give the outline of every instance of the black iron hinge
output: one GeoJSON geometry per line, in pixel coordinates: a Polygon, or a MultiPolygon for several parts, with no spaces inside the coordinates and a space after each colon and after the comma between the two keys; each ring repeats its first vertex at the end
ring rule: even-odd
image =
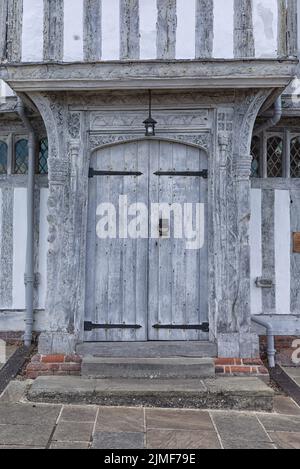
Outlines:
{"type": "Polygon", "coordinates": [[[154,175],[161,176],[173,176],[192,177],[201,177],[205,179],[209,178],[208,177],[208,170],[204,170],[200,171],[158,171],[154,173],[154,175]]]}
{"type": "Polygon", "coordinates": [[[84,331],[92,331],[96,329],[107,329],[105,330],[112,329],[138,329],[143,328],[141,327],[143,326],[134,324],[135,325],[119,324],[95,324],[91,322],[87,321],[85,322],[84,323],[84,331]]]}
{"type": "Polygon", "coordinates": [[[94,170],[94,168],[89,168],[89,178],[93,178],[95,176],[140,176],[144,173],[141,172],[133,171],[106,171],[94,170]]]}
{"type": "Polygon", "coordinates": [[[152,325],[154,329],[162,329],[181,330],[199,330],[206,333],[209,332],[209,323],[207,322],[203,322],[205,323],[194,325],[179,325],[171,324],[167,325],[159,324],[152,325]]]}

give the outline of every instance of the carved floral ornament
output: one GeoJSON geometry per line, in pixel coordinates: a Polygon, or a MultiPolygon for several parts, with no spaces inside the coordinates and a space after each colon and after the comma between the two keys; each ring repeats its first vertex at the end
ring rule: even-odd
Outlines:
{"type": "MultiPolygon", "coordinates": [[[[211,142],[212,138],[210,133],[205,133],[201,134],[184,134],[180,135],[176,134],[161,134],[157,135],[156,139],[167,140],[180,143],[189,145],[193,145],[199,147],[207,152],[209,152],[211,148],[211,142]]],[[[90,151],[92,152],[102,147],[109,146],[115,144],[132,142],[146,139],[142,134],[118,135],[114,135],[92,134],[89,139],[90,151]]]]}

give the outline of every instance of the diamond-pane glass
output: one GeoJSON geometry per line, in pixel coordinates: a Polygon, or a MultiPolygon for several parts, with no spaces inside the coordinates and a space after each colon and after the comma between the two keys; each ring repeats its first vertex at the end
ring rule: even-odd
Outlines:
{"type": "Polygon", "coordinates": [[[28,170],[28,141],[24,139],[22,139],[15,143],[15,171],[14,169],[15,174],[26,174],[28,170]]]}
{"type": "Polygon", "coordinates": [[[251,165],[251,177],[255,178],[259,178],[260,176],[260,170],[259,172],[260,164],[260,138],[255,136],[252,140],[251,147],[252,164],[251,165]]]}
{"type": "Polygon", "coordinates": [[[4,142],[0,141],[0,174],[6,174],[7,172],[7,144],[4,142]]]}
{"type": "Polygon", "coordinates": [[[272,137],[268,139],[267,146],[267,173],[268,177],[272,177],[274,178],[278,177],[282,177],[282,173],[283,165],[282,161],[283,155],[283,140],[279,137],[272,137]]]}
{"type": "Polygon", "coordinates": [[[291,177],[294,178],[300,178],[300,135],[299,137],[293,138],[291,141],[290,151],[290,155],[291,161],[290,159],[291,169],[291,177]]]}
{"type": "Polygon", "coordinates": [[[45,138],[40,141],[39,150],[39,166],[38,170],[39,174],[48,174],[48,140],[49,139],[45,138]]]}

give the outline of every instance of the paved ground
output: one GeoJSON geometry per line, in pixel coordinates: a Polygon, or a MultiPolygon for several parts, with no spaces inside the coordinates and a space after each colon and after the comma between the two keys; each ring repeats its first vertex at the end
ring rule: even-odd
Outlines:
{"type": "Polygon", "coordinates": [[[296,367],[283,367],[284,371],[288,374],[289,377],[293,379],[300,388],[300,367],[294,368],[296,367]]]}
{"type": "Polygon", "coordinates": [[[275,397],[275,413],[271,414],[224,411],[209,411],[187,410],[103,407],[89,406],[69,406],[20,403],[0,403],[0,448],[62,448],[79,449],[83,448],[127,449],[152,448],[159,449],[219,449],[223,448],[276,449],[300,449],[300,409],[291,399],[284,397],[275,397]]]}
{"type": "MultiPolygon", "coordinates": [[[[17,349],[17,347],[15,346],[6,346],[5,351],[6,357],[6,361],[10,358],[17,349]]],[[[0,370],[2,369],[5,363],[2,363],[1,360],[1,356],[0,359],[0,370]]]]}

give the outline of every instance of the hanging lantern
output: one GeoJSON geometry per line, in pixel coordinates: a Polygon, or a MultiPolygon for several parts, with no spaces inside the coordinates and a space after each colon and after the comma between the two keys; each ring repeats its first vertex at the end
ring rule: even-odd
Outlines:
{"type": "Polygon", "coordinates": [[[146,132],[145,131],[145,136],[149,137],[154,136],[155,136],[155,127],[157,123],[152,117],[152,99],[151,90],[149,90],[149,117],[142,123],[144,123],[146,132]]]}

